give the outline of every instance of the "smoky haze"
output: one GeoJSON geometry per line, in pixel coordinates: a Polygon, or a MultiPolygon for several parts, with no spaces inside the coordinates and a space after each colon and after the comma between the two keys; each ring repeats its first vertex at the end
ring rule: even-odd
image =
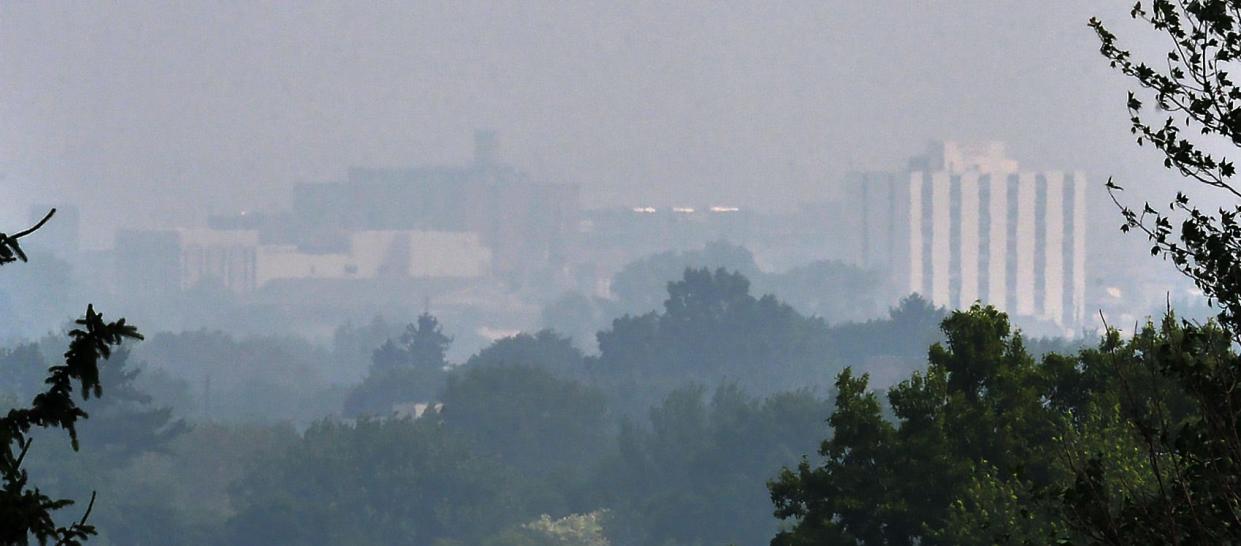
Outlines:
{"type": "MultiPolygon", "coordinates": [[[[88,521],[94,545],[678,546],[689,545],[1082,543],[1135,529],[1182,536],[1163,516],[1203,526],[1199,507],[1240,507],[1241,450],[1209,436],[1238,437],[1232,393],[1241,392],[1241,320],[1216,308],[1241,309],[1235,217],[1215,207],[1241,196],[1176,176],[1202,167],[1188,151],[1162,164],[1158,151],[1137,147],[1125,98],[1136,84],[1108,64],[1107,33],[1087,25],[1097,15],[1142,59],[1193,64],[1121,5],[987,0],[949,2],[465,1],[437,2],[0,2],[0,545],[46,538],[6,511],[39,493],[80,502],[51,512],[55,522],[88,521]],[[1127,189],[1119,197],[1169,238],[1152,248],[1109,199],[1108,177],[1127,189]],[[1195,249],[1189,277],[1150,255],[1178,236],[1195,249]],[[1172,198],[1197,208],[1186,228],[1157,216],[1172,198]],[[81,419],[78,441],[46,426],[81,419]],[[56,207],[48,224],[18,233],[56,207]]],[[[1204,137],[1207,152],[1225,158],[1241,139],[1227,77],[1201,78],[1217,94],[1190,103],[1222,133],[1204,137]]],[[[1241,512],[1233,509],[1218,530],[1185,536],[1237,537],[1241,512]]],[[[1222,40],[1241,50],[1241,23],[1222,40]]],[[[1235,167],[1206,165],[1226,181],[1235,167]]]]}
{"type": "MultiPolygon", "coordinates": [[[[923,149],[928,139],[1001,139],[1024,165],[1112,174],[1139,155],[1122,130],[1124,86],[1099,59],[1085,19],[1102,9],[1067,3],[979,2],[886,5],[854,2],[778,3],[448,2],[366,4],[234,2],[199,4],[6,3],[0,10],[0,165],[4,187],[34,190],[32,201],[54,200],[67,192],[81,192],[84,224],[101,227],[86,234],[86,246],[110,245],[111,228],[180,225],[216,213],[284,206],[293,182],[338,179],[349,166],[457,163],[469,157],[471,130],[490,127],[501,136],[503,158],[540,178],[581,184],[585,205],[670,205],[704,200],[778,210],[831,194],[833,181],[848,170],[890,168],[923,149]]],[[[24,220],[25,206],[6,213],[24,220]]]]}

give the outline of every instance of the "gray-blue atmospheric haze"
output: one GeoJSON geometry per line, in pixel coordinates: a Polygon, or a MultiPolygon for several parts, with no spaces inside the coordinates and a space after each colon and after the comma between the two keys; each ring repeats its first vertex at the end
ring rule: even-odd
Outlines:
{"type": "MultiPolygon", "coordinates": [[[[0,543],[131,545],[691,546],[947,544],[1241,543],[1238,483],[1241,447],[1197,440],[1240,436],[1241,336],[1241,311],[1241,230],[1228,230],[1232,164],[1201,166],[1188,151],[1168,161],[1131,131],[1128,93],[1139,83],[1108,62],[1155,58],[1154,69],[1209,58],[1169,51],[1215,46],[1177,42],[1123,3],[968,0],[950,2],[477,0],[365,2],[222,1],[0,2],[0,543]],[[1109,198],[1107,180],[1125,188],[1117,197],[1155,226],[1179,191],[1207,216],[1169,226],[1156,248],[1109,198]],[[123,316],[145,339],[108,339],[108,322],[123,316]],[[1182,176],[1215,170],[1228,180],[1215,189],[1182,176]],[[79,417],[76,444],[50,425],[79,417]],[[120,345],[96,370],[89,352],[120,345]],[[1202,267],[1179,272],[1170,257],[1202,267]],[[45,226],[18,234],[56,209],[45,226]],[[72,375],[83,391],[61,388],[72,375]]],[[[1226,159],[1241,139],[1240,90],[1189,103],[1216,133],[1199,137],[1201,121],[1172,119],[1201,148],[1226,159]]],[[[1241,53],[1241,1],[1143,2],[1175,12],[1241,53]]]]}

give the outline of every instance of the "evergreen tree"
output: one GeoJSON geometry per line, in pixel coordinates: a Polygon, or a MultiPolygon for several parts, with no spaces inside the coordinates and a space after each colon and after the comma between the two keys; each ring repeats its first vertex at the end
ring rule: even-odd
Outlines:
{"type": "Polygon", "coordinates": [[[129,359],[131,353],[129,347],[119,347],[113,354],[108,365],[101,369],[100,382],[108,387],[108,396],[93,400],[83,405],[92,415],[91,426],[83,430],[80,436],[81,442],[99,456],[113,464],[118,464],[130,460],[141,453],[164,451],[170,442],[188,430],[188,425],[182,420],[174,417],[171,408],[155,406],[150,396],[139,389],[135,382],[142,370],[131,365],[129,359]]]}
{"type": "MultiPolygon", "coordinates": [[[[94,527],[86,522],[92,506],[88,505],[81,519],[67,526],[58,525],[53,518],[53,512],[74,504],[72,500],[51,498],[30,485],[23,463],[32,446],[31,432],[36,428],[60,428],[66,431],[75,450],[78,446],[77,422],[88,415],[76,402],[73,395],[75,382],[83,399],[101,396],[104,391],[100,382],[100,361],[111,357],[113,348],[126,339],[140,339],[141,335],[123,319],[108,323],[89,305],[84,317],[76,321],[77,327],[69,333],[70,343],[62,364],[49,368],[46,390],[36,395],[28,406],[11,409],[0,421],[0,544],[26,544],[33,536],[41,545],[51,541],[59,544],[76,545],[95,533],[94,527]]],[[[18,241],[42,227],[54,214],[54,210],[35,226],[13,235],[0,234],[0,265],[27,260],[18,241]]]]}
{"type": "Polygon", "coordinates": [[[416,324],[409,325],[400,340],[403,347],[408,355],[408,365],[415,368],[441,370],[447,365],[446,353],[453,339],[444,334],[438,320],[431,314],[424,312],[417,317],[416,324]]]}
{"type": "Polygon", "coordinates": [[[393,412],[396,405],[411,402],[430,402],[439,392],[445,382],[447,362],[446,353],[453,339],[444,334],[438,320],[428,313],[422,313],[414,324],[409,324],[403,334],[395,341],[390,339],[374,351],[368,374],[363,383],[354,388],[344,403],[344,414],[351,416],[387,416],[393,412]]]}

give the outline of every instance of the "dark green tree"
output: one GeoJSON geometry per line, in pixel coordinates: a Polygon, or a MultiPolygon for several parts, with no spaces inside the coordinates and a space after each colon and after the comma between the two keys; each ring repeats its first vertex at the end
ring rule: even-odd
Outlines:
{"type": "MultiPolygon", "coordinates": [[[[779,546],[837,544],[897,545],[963,543],[952,519],[954,503],[969,496],[970,481],[984,475],[997,476],[1001,484],[1033,497],[1054,490],[1064,476],[1056,472],[1056,442],[1060,417],[1091,397],[1081,392],[1088,384],[1080,377],[1086,372],[1073,364],[1051,359],[1038,366],[1024,348],[1021,335],[1011,333],[1008,318],[993,308],[977,306],[950,314],[942,323],[946,343],[931,346],[927,368],[889,390],[887,398],[896,421],[886,420],[878,394],[869,389],[867,375],[856,376],[848,369],[837,380],[836,408],[829,420],[833,435],[820,446],[821,463],[805,459],[796,469],[786,469],[769,485],[777,516],[794,524],[771,542],[779,546]]],[[[1021,543],[1002,529],[993,529],[978,542],[1021,543]]],[[[1037,510],[1029,509],[1024,517],[1033,517],[1037,510]]]]}
{"type": "MultiPolygon", "coordinates": [[[[86,522],[90,512],[89,504],[80,520],[67,526],[57,525],[52,513],[73,504],[72,500],[51,498],[30,485],[28,473],[22,465],[32,445],[32,430],[46,428],[60,428],[66,431],[75,450],[78,446],[77,422],[88,415],[74,399],[75,382],[82,399],[101,396],[103,391],[100,381],[100,361],[111,356],[113,348],[126,339],[141,339],[140,333],[123,319],[108,323],[89,305],[84,317],[76,321],[77,327],[69,333],[70,343],[62,364],[51,367],[46,380],[46,389],[35,396],[28,406],[11,409],[0,421],[0,544],[26,544],[32,537],[40,543],[79,544],[95,532],[94,527],[86,522]]],[[[0,265],[27,260],[18,241],[42,227],[54,214],[54,210],[34,227],[12,235],[0,234],[0,265]]]]}
{"type": "Polygon", "coordinates": [[[612,277],[611,290],[616,298],[609,316],[619,316],[623,314],[641,314],[659,309],[666,285],[680,278],[686,269],[723,269],[737,272],[751,279],[761,274],[752,254],[748,249],[722,241],[706,244],[702,250],[680,251],[669,251],[648,256],[628,264],[612,277]]]}
{"type": "MultiPolygon", "coordinates": [[[[1193,411],[1184,417],[1163,406],[1124,416],[1144,444],[1160,487],[1150,490],[1116,487],[1119,476],[1109,474],[1106,454],[1098,454],[1080,469],[1077,486],[1069,492],[1068,501],[1084,514],[1096,515],[1072,520],[1097,543],[1139,543],[1154,539],[1166,543],[1241,543],[1241,441],[1241,359],[1221,351],[1218,333],[1186,324],[1154,348],[1165,357],[1147,369],[1170,382],[1168,388],[1192,402],[1193,411]]],[[[1216,190],[1235,202],[1241,199],[1235,166],[1227,153],[1241,146],[1241,89],[1233,73],[1241,56],[1241,2],[1234,0],[1155,1],[1134,3],[1130,16],[1168,38],[1169,50],[1147,62],[1135,57],[1103,23],[1095,18],[1089,22],[1099,38],[1101,55],[1139,87],[1127,97],[1131,129],[1139,145],[1149,144],[1161,154],[1165,166],[1195,184],[1216,190]]],[[[1218,323],[1224,338],[1241,343],[1241,205],[1201,211],[1184,192],[1178,192],[1167,208],[1145,205],[1138,211],[1120,204],[1120,187],[1109,180],[1108,187],[1124,218],[1123,231],[1135,230],[1148,236],[1152,254],[1164,257],[1198,286],[1218,312],[1218,323]]],[[[1133,398],[1160,401],[1167,396],[1149,382],[1132,384],[1133,398]]]]}
{"type": "Polygon", "coordinates": [[[498,365],[521,366],[536,368],[567,378],[582,378],[586,371],[584,358],[582,352],[574,346],[571,340],[551,330],[542,330],[533,334],[523,333],[496,341],[469,359],[465,365],[466,369],[498,365]]]}
{"type": "Polygon", "coordinates": [[[735,385],[723,385],[712,393],[699,385],[679,388],[650,410],[645,424],[632,422],[624,426],[615,449],[599,468],[595,489],[599,504],[610,508],[607,531],[615,544],[758,544],[769,538],[778,527],[768,514],[769,499],[763,485],[775,468],[795,463],[801,455],[813,449],[815,438],[831,408],[830,402],[808,390],[788,391],[760,399],[747,394],[735,385]]]}
{"type": "Polygon", "coordinates": [[[81,432],[80,439],[94,454],[113,464],[119,464],[145,452],[164,451],[170,442],[188,430],[188,425],[182,420],[174,417],[171,408],[154,404],[151,396],[142,391],[135,383],[142,370],[128,362],[132,351],[127,347],[121,347],[114,351],[108,365],[101,368],[100,383],[108,386],[108,396],[89,401],[83,405],[91,414],[91,426],[81,432]]]}
{"type": "Polygon", "coordinates": [[[598,333],[600,356],[591,362],[592,372],[609,392],[627,394],[625,409],[632,415],[660,401],[668,392],[687,383],[713,384],[731,380],[758,394],[768,394],[810,385],[828,385],[836,370],[830,357],[826,324],[821,319],[807,318],[773,296],[753,297],[747,277],[727,270],[686,269],[680,281],[669,283],[663,312],[614,319],[611,329],[598,333]]]}
{"type": "Polygon", "coordinates": [[[540,320],[542,327],[562,333],[570,337],[575,345],[583,350],[592,351],[597,348],[595,337],[596,332],[605,326],[604,319],[604,302],[596,298],[591,298],[577,292],[568,292],[547,304],[542,310],[540,320]]]}
{"type": "Polygon", "coordinates": [[[1064,449],[1074,479],[1063,488],[1064,520],[1087,542],[1096,544],[1229,544],[1238,541],[1237,490],[1241,477],[1237,472],[1236,422],[1223,420],[1235,417],[1237,379],[1238,357],[1232,350],[1229,333],[1212,323],[1203,326],[1186,323],[1169,314],[1159,325],[1150,324],[1124,344],[1115,333],[1106,339],[1099,350],[1083,353],[1082,366],[1101,371],[1111,385],[1106,391],[1096,391],[1077,428],[1069,431],[1064,449]]]}
{"type": "Polygon", "coordinates": [[[430,402],[444,385],[447,364],[446,353],[453,339],[443,333],[438,320],[428,313],[422,313],[415,324],[409,324],[398,340],[389,340],[373,352],[371,366],[363,383],[354,388],[344,403],[345,414],[352,416],[370,415],[375,416],[385,416],[392,413],[396,404],[411,402],[430,402]]]}
{"type": "Polygon", "coordinates": [[[443,397],[443,417],[445,426],[467,438],[478,453],[491,456],[524,472],[540,475],[556,472],[563,474],[580,474],[594,463],[609,443],[608,413],[604,396],[596,389],[571,380],[559,378],[544,370],[523,365],[468,366],[449,377],[443,397]]]}
{"type": "Polygon", "coordinates": [[[538,517],[538,495],[528,490],[522,476],[490,459],[472,454],[463,440],[448,432],[433,412],[419,419],[362,419],[353,424],[324,421],[311,426],[295,444],[285,452],[259,462],[251,472],[236,483],[232,498],[237,511],[230,524],[230,544],[344,545],[373,544],[424,546],[443,540],[459,540],[470,545],[502,529],[538,517]]]}
{"type": "MultiPolygon", "coordinates": [[[[446,353],[453,339],[444,334],[441,326],[436,318],[428,313],[423,313],[417,317],[416,324],[410,324],[400,339],[401,344],[408,354],[408,359],[404,364],[410,367],[433,369],[442,369],[447,365],[446,353]]],[[[399,366],[403,363],[390,363],[399,366]]]]}
{"type": "Polygon", "coordinates": [[[947,314],[943,308],[935,306],[918,294],[912,294],[900,300],[896,306],[889,309],[887,318],[854,323],[837,324],[830,328],[831,349],[842,360],[853,366],[862,366],[874,361],[888,361],[896,363],[904,368],[901,376],[924,365],[927,347],[944,339],[939,327],[947,314]]]}

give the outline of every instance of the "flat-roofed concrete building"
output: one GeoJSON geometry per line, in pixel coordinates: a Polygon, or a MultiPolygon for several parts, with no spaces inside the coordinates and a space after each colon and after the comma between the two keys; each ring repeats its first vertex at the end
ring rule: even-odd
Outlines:
{"type": "Polygon", "coordinates": [[[934,145],[927,156],[916,158],[904,172],[854,173],[847,181],[848,218],[855,234],[847,243],[852,260],[865,267],[891,272],[890,285],[895,293],[919,293],[937,304],[960,309],[980,300],[1015,315],[1048,321],[1067,329],[1083,325],[1086,278],[1085,177],[1081,172],[1019,170],[1017,163],[1005,157],[1002,143],[964,144],[948,142],[934,145]]]}
{"type": "Polygon", "coordinates": [[[346,245],[337,252],[309,252],[292,245],[263,244],[256,230],[181,229],[177,230],[131,230],[118,233],[116,246],[120,279],[152,287],[162,295],[206,284],[212,284],[236,293],[250,293],[274,281],[295,280],[457,279],[476,279],[489,275],[491,267],[491,252],[475,233],[404,230],[375,230],[350,233],[346,245]]]}
{"type": "Polygon", "coordinates": [[[499,162],[497,137],[488,130],[475,133],[474,160],[463,165],[396,168],[350,168],[344,181],[297,184],[293,190],[292,215],[286,230],[300,237],[325,231],[342,232],[393,230],[437,232],[473,232],[491,251],[490,263],[494,273],[504,275],[562,265],[568,252],[568,239],[579,220],[579,189],[577,185],[537,181],[518,169],[499,162]]]}

